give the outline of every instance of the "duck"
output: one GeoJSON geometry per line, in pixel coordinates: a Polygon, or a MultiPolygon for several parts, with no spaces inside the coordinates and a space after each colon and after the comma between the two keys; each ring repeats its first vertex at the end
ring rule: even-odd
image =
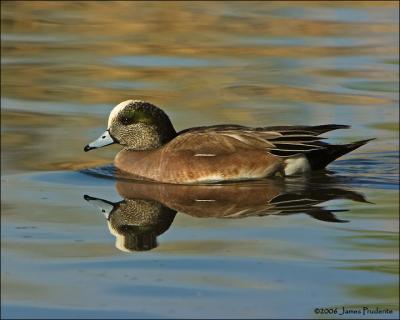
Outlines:
{"type": "Polygon", "coordinates": [[[297,125],[285,126],[253,127],[231,124],[193,127],[177,132],[167,114],[160,108],[148,102],[137,100],[127,100],[116,105],[110,113],[106,131],[98,138],[84,147],[85,152],[116,143],[122,145],[122,150],[115,156],[114,165],[121,172],[134,179],[173,184],[202,184],[261,179],[273,176],[309,175],[313,171],[323,170],[330,162],[362,146],[373,139],[369,139],[340,145],[326,143],[320,135],[333,130],[351,128],[347,125],[330,124],[313,126],[297,125]]]}
{"type": "MultiPolygon", "coordinates": [[[[116,180],[115,185],[116,191],[122,200],[115,202],[85,194],[83,198],[89,203],[95,206],[100,213],[104,216],[110,233],[115,237],[115,247],[121,251],[126,252],[148,251],[158,247],[157,238],[170,228],[177,214],[190,216],[196,219],[210,218],[221,219],[243,219],[251,217],[286,216],[305,214],[311,218],[330,223],[344,223],[349,221],[337,218],[336,213],[347,211],[347,209],[337,210],[331,210],[324,204],[331,200],[338,199],[349,200],[362,203],[369,203],[362,194],[352,190],[339,188],[328,183],[326,187],[321,187],[319,183],[299,184],[288,183],[281,179],[266,179],[262,181],[253,181],[218,184],[191,185],[158,183],[143,181],[126,180],[116,180]]],[[[330,182],[329,176],[324,182],[330,182]]]]}

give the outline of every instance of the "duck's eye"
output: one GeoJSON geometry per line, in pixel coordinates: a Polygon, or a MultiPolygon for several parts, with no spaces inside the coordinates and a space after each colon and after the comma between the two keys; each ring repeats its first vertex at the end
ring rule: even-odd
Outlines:
{"type": "Polygon", "coordinates": [[[120,119],[120,120],[123,125],[127,125],[131,123],[132,119],[133,118],[129,118],[125,116],[120,119]]]}
{"type": "Polygon", "coordinates": [[[128,111],[130,112],[126,112],[120,116],[120,121],[123,125],[127,125],[132,124],[135,120],[135,112],[133,111],[128,111]]]}

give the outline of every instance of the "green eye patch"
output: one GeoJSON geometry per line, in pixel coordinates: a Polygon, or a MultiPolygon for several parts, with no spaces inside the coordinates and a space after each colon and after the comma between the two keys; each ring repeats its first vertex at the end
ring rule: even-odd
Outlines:
{"type": "Polygon", "coordinates": [[[137,110],[129,109],[125,111],[124,111],[120,117],[120,121],[123,125],[127,125],[137,123],[151,124],[155,123],[153,117],[144,111],[142,110],[137,110]]]}

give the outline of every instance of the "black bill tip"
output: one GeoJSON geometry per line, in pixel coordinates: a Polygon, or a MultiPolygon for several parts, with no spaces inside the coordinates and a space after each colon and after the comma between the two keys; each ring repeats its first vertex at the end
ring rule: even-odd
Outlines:
{"type": "Polygon", "coordinates": [[[94,200],[98,199],[85,194],[83,197],[86,201],[94,200]]]}
{"type": "Polygon", "coordinates": [[[87,144],[84,148],[84,151],[87,152],[93,149],[95,149],[95,147],[91,147],[88,145],[87,144]]]}

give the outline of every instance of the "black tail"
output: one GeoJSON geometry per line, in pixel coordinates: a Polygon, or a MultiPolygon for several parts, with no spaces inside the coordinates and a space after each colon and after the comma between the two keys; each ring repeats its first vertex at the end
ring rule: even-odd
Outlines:
{"type": "Polygon", "coordinates": [[[309,152],[305,154],[307,158],[310,163],[312,170],[319,170],[324,168],[330,163],[341,156],[350,152],[360,147],[370,141],[375,139],[374,138],[343,145],[326,145],[326,148],[309,152]]]}

